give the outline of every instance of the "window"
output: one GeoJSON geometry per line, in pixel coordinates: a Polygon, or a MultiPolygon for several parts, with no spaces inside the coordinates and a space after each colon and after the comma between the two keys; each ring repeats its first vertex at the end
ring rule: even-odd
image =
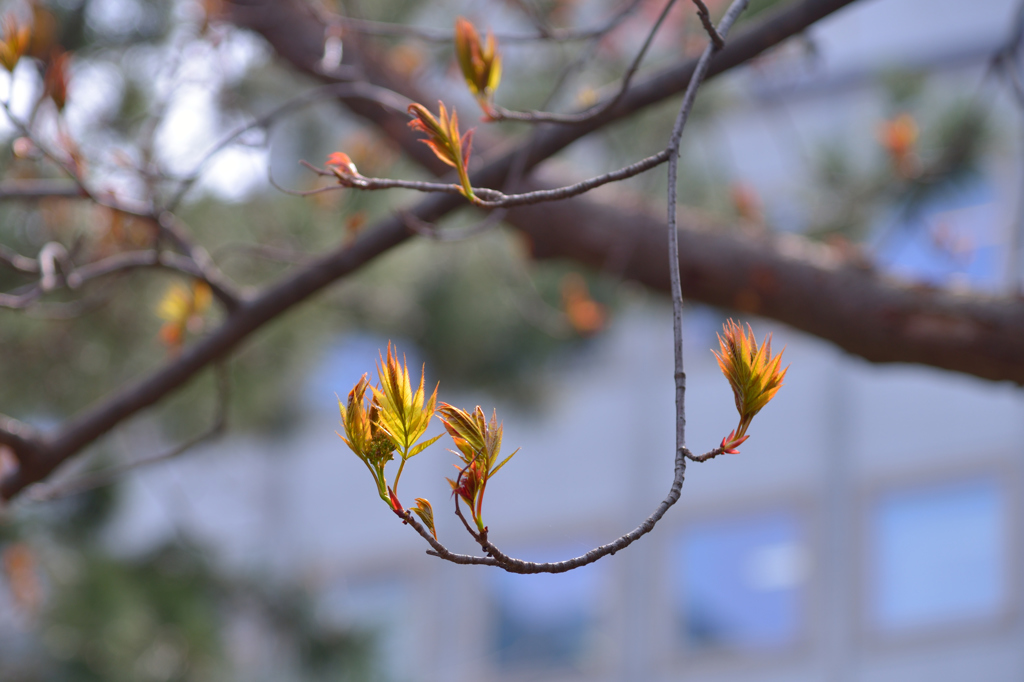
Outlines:
{"type": "MultiPolygon", "coordinates": [[[[596,624],[600,599],[607,589],[607,572],[604,565],[599,562],[562,574],[519,575],[498,571],[491,572],[488,585],[494,610],[492,622],[492,651],[497,667],[504,670],[547,668],[583,669],[593,660],[596,649],[596,624]]],[[[522,554],[517,555],[535,560],[545,560],[522,554]]],[[[557,554],[545,553],[548,558],[557,554]]],[[[568,553],[556,553],[561,557],[568,553]]]]}
{"type": "Polygon", "coordinates": [[[1008,553],[1005,491],[994,476],[985,476],[912,489],[894,490],[880,495],[870,510],[867,554],[868,600],[868,618],[870,626],[885,634],[894,634],[995,617],[1002,611],[1008,595],[1008,553]]]}
{"type": "Polygon", "coordinates": [[[682,639],[687,648],[694,650],[728,649],[753,651],[780,648],[794,643],[803,633],[810,563],[803,522],[794,511],[773,510],[767,512],[691,524],[681,536],[674,550],[675,610],[682,639]]]}

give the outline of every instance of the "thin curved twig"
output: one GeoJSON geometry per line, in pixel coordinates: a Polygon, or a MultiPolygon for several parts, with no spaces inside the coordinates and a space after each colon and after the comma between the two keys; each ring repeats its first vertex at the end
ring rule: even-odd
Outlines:
{"type": "Polygon", "coordinates": [[[201,177],[204,170],[214,156],[232,144],[247,132],[259,128],[267,128],[282,118],[295,113],[306,107],[328,98],[341,97],[356,97],[374,102],[395,111],[406,112],[411,100],[391,90],[365,82],[346,82],[326,85],[294,97],[268,112],[245,124],[239,126],[216,143],[203,155],[190,172],[179,181],[179,187],[165,205],[165,211],[174,211],[186,194],[201,177]]]}
{"type": "MultiPolygon", "coordinates": [[[[671,152],[666,149],[624,167],[568,186],[517,194],[507,194],[484,187],[472,187],[476,198],[470,202],[479,208],[498,209],[555,201],[581,195],[603,185],[633,177],[667,162],[671,152]]],[[[326,191],[348,188],[368,190],[379,190],[399,188],[428,192],[438,192],[452,194],[462,194],[462,187],[454,184],[375,178],[359,175],[351,175],[339,179],[339,185],[309,190],[289,190],[274,184],[276,188],[296,196],[309,196],[326,191]]],[[[334,175],[305,162],[300,162],[322,176],[334,175]]]]}
{"type": "Polygon", "coordinates": [[[617,93],[612,97],[581,112],[568,114],[539,111],[512,111],[496,105],[491,107],[493,111],[489,113],[491,119],[536,123],[578,124],[597,118],[613,108],[623,97],[629,89],[631,82],[655,37],[676,0],[668,0],[662,11],[650,30],[641,48],[623,76],[617,93]]]}
{"type": "MultiPolygon", "coordinates": [[[[505,208],[560,200],[580,195],[606,184],[630,178],[665,163],[669,158],[669,150],[664,150],[622,168],[570,185],[557,188],[510,195],[503,195],[493,200],[479,199],[473,204],[486,208],[505,208]]],[[[479,191],[474,187],[474,192],[479,191]]]]}
{"type": "Polygon", "coordinates": [[[488,556],[483,557],[454,553],[433,537],[430,532],[415,520],[409,511],[402,518],[429,543],[432,549],[426,553],[456,564],[496,566],[514,574],[563,573],[595,562],[603,557],[617,553],[651,531],[664,515],[679,499],[685,478],[686,465],[685,460],[704,461],[713,457],[714,450],[696,457],[684,447],[677,452],[673,480],[668,494],[651,515],[632,531],[607,544],[598,546],[582,555],[567,560],[555,562],[531,562],[511,557],[503,553],[492,543],[485,539],[480,544],[488,556]]]}
{"type": "Polygon", "coordinates": [[[683,130],[694,105],[698,88],[708,73],[712,58],[724,44],[715,40],[715,34],[724,39],[732,25],[748,4],[750,0],[734,0],[718,25],[717,32],[711,34],[711,41],[702,54],[686,89],[672,132],[668,148],[669,153],[667,204],[667,222],[671,296],[673,305],[673,322],[675,381],[677,420],[676,427],[677,455],[682,456],[685,451],[685,406],[686,376],[684,367],[682,323],[683,304],[679,258],[677,213],[677,193],[679,150],[683,130]]]}
{"type": "MultiPolygon", "coordinates": [[[[511,573],[529,574],[540,573],[562,573],[587,565],[627,547],[651,530],[680,497],[685,477],[687,459],[699,462],[707,461],[725,452],[720,446],[700,456],[695,456],[685,447],[685,395],[686,381],[683,363],[682,301],[675,208],[678,153],[682,132],[694,104],[698,87],[705,77],[713,54],[721,48],[713,39],[703,53],[685,93],[669,142],[669,218],[668,223],[672,284],[674,353],[676,388],[676,449],[673,481],[667,495],[652,514],[635,529],[612,542],[595,548],[580,556],[560,562],[535,563],[514,558],[503,553],[482,534],[470,533],[488,556],[484,558],[456,554],[429,538],[432,550],[427,553],[455,563],[471,563],[497,566],[511,573]]],[[[737,17],[749,5],[749,0],[734,0],[719,25],[717,34],[724,37],[737,17]]],[[[426,530],[412,525],[422,536],[427,537],[426,530]]]]}
{"type": "MultiPolygon", "coordinates": [[[[243,297],[233,284],[216,266],[202,247],[194,243],[190,236],[177,219],[169,211],[132,209],[113,199],[100,196],[90,188],[73,163],[69,163],[59,154],[51,150],[33,135],[29,125],[15,115],[7,101],[0,100],[0,106],[21,135],[29,139],[42,155],[57,165],[75,184],[77,191],[60,195],[87,199],[100,206],[122,213],[153,222],[161,234],[166,236],[195,262],[198,272],[196,276],[209,284],[214,295],[229,313],[234,312],[241,304],[243,297]]],[[[21,302],[8,296],[0,295],[0,307],[24,307],[21,302]]],[[[56,190],[64,188],[52,187],[51,192],[56,190]]],[[[46,264],[41,260],[40,267],[46,264]]]]}
{"type": "Polygon", "coordinates": [[[22,255],[0,243],[0,262],[6,265],[15,271],[26,274],[39,274],[40,270],[40,266],[38,260],[22,255]]]}
{"type": "Polygon", "coordinates": [[[36,201],[49,198],[74,198],[83,196],[81,187],[69,183],[65,181],[46,179],[33,179],[29,180],[16,180],[0,183],[0,201],[20,200],[25,201],[36,201]]]}
{"type": "Polygon", "coordinates": [[[203,278],[202,270],[191,258],[171,252],[152,249],[119,253],[95,262],[80,266],[53,278],[53,283],[47,286],[40,281],[33,284],[23,294],[0,294],[0,307],[16,309],[24,309],[40,298],[44,293],[56,290],[63,286],[75,289],[90,281],[114,274],[142,268],[158,268],[180,272],[199,279],[203,278]]]}

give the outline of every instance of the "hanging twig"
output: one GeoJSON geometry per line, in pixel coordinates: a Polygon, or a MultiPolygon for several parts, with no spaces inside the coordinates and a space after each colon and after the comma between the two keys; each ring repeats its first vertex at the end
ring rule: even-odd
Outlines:
{"type": "MultiPolygon", "coordinates": [[[[627,547],[654,528],[670,507],[678,501],[684,483],[687,459],[699,462],[707,461],[725,452],[721,446],[699,456],[692,455],[685,445],[685,394],[686,382],[683,361],[682,310],[683,303],[679,270],[678,240],[675,209],[678,154],[682,132],[696,98],[696,93],[707,72],[712,57],[718,48],[713,40],[703,53],[685,93],[669,142],[669,211],[668,224],[672,285],[674,354],[676,389],[676,437],[675,474],[668,494],[655,511],[635,529],[612,542],[595,548],[580,556],[561,562],[536,563],[513,558],[503,553],[484,535],[473,532],[457,507],[457,513],[487,556],[479,557],[457,554],[448,550],[406,512],[403,518],[423,537],[428,540],[432,548],[428,553],[453,563],[493,565],[512,573],[532,574],[537,573],[561,573],[587,565],[627,547]]],[[[718,27],[718,35],[725,37],[737,17],[749,5],[749,0],[734,0],[718,27]]]]}

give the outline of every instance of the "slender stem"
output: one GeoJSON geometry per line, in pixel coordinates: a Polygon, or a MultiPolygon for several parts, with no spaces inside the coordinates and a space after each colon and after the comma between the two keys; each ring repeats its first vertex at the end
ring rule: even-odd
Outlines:
{"type": "Polygon", "coordinates": [[[581,112],[573,114],[563,114],[540,111],[521,112],[508,110],[498,106],[493,106],[491,115],[494,120],[512,120],[524,122],[539,123],[545,122],[549,123],[576,124],[585,122],[598,117],[611,109],[621,100],[628,90],[632,80],[650,47],[656,35],[676,0],[668,0],[659,16],[651,28],[640,50],[624,74],[618,91],[612,98],[581,112]]]}
{"type": "MultiPolygon", "coordinates": [[[[520,560],[506,555],[489,542],[482,528],[479,537],[474,536],[489,557],[483,558],[455,554],[431,541],[434,552],[428,552],[455,563],[480,563],[497,566],[511,573],[561,573],[589,564],[626,547],[653,529],[664,515],[679,499],[685,478],[686,460],[705,461],[723,453],[720,447],[696,458],[685,446],[685,374],[683,366],[682,311],[681,279],[679,271],[678,236],[676,225],[676,188],[679,146],[682,132],[694,103],[697,89],[707,73],[712,57],[718,49],[716,41],[712,40],[700,58],[685,93],[669,142],[668,233],[672,285],[677,419],[677,446],[674,460],[675,474],[667,496],[653,513],[636,529],[612,542],[595,548],[581,556],[561,562],[537,563],[520,560]]],[[[717,34],[723,39],[734,21],[748,4],[750,0],[734,0],[719,25],[717,34]]],[[[428,535],[425,530],[417,529],[424,538],[428,535]]],[[[462,471],[457,483],[461,481],[462,471]]]]}
{"type": "Polygon", "coordinates": [[[379,495],[390,507],[391,503],[390,497],[388,494],[386,479],[383,466],[377,468],[376,477],[379,495]]]}
{"type": "Polygon", "coordinates": [[[668,217],[667,223],[671,288],[673,311],[674,356],[676,394],[676,447],[679,454],[685,450],[685,431],[686,427],[685,406],[686,378],[684,364],[682,325],[683,304],[679,258],[677,215],[677,192],[679,151],[682,133],[695,101],[697,90],[707,74],[713,56],[720,48],[722,41],[736,19],[749,3],[749,0],[734,0],[717,28],[717,33],[712,33],[712,42],[706,47],[699,60],[685,92],[669,141],[667,209],[668,217]]]}
{"type": "Polygon", "coordinates": [[[399,481],[405,465],[407,460],[406,455],[403,453],[401,456],[401,462],[393,483],[392,490],[397,497],[398,485],[399,481]]]}
{"type": "Polygon", "coordinates": [[[457,491],[461,486],[461,482],[463,477],[471,464],[471,462],[461,469],[456,480],[456,492],[454,493],[455,503],[455,512],[462,522],[468,533],[475,539],[479,541],[479,536],[474,532],[465,518],[461,511],[460,496],[457,491]]]}
{"type": "Polygon", "coordinates": [[[463,195],[469,200],[475,202],[476,198],[472,185],[464,164],[461,164],[458,170],[463,195]]]}
{"type": "MultiPolygon", "coordinates": [[[[480,187],[475,188],[469,185],[469,180],[460,170],[459,174],[461,185],[387,179],[362,176],[346,176],[338,185],[309,190],[291,190],[275,185],[278,189],[292,195],[307,196],[324,192],[348,188],[356,188],[366,190],[379,190],[399,188],[428,192],[441,192],[466,196],[476,207],[493,209],[534,204],[565,199],[583,194],[603,185],[629,178],[661,165],[669,160],[670,153],[667,148],[652,155],[619,169],[567,186],[517,194],[506,194],[496,190],[480,187]]],[[[305,166],[323,176],[334,175],[303,161],[305,166]]]]}
{"type": "Polygon", "coordinates": [[[484,529],[482,519],[482,505],[486,488],[486,479],[483,480],[477,499],[476,508],[474,515],[478,527],[482,532],[484,529]]]}

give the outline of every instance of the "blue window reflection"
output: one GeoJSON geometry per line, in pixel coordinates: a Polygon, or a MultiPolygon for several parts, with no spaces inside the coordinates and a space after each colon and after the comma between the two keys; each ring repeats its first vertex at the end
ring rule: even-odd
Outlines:
{"type": "Polygon", "coordinates": [[[695,649],[765,650],[789,645],[802,635],[810,564],[803,523],[795,512],[783,510],[774,510],[765,513],[694,523],[682,535],[675,549],[675,589],[676,611],[685,645],[695,649]]]}
{"type": "MultiPolygon", "coordinates": [[[[494,610],[492,641],[494,659],[500,669],[547,668],[582,668],[594,653],[598,602],[606,587],[606,570],[600,562],[562,574],[518,575],[497,571],[491,573],[488,585],[494,610]]],[[[570,556],[562,551],[556,556],[570,556]]]]}
{"type": "Polygon", "coordinates": [[[1004,491],[994,477],[980,477],[922,488],[889,492],[881,497],[871,511],[868,553],[869,617],[873,626],[886,632],[896,632],[947,625],[958,621],[984,619],[998,614],[1007,596],[1007,568],[1008,556],[1004,491]]]}

